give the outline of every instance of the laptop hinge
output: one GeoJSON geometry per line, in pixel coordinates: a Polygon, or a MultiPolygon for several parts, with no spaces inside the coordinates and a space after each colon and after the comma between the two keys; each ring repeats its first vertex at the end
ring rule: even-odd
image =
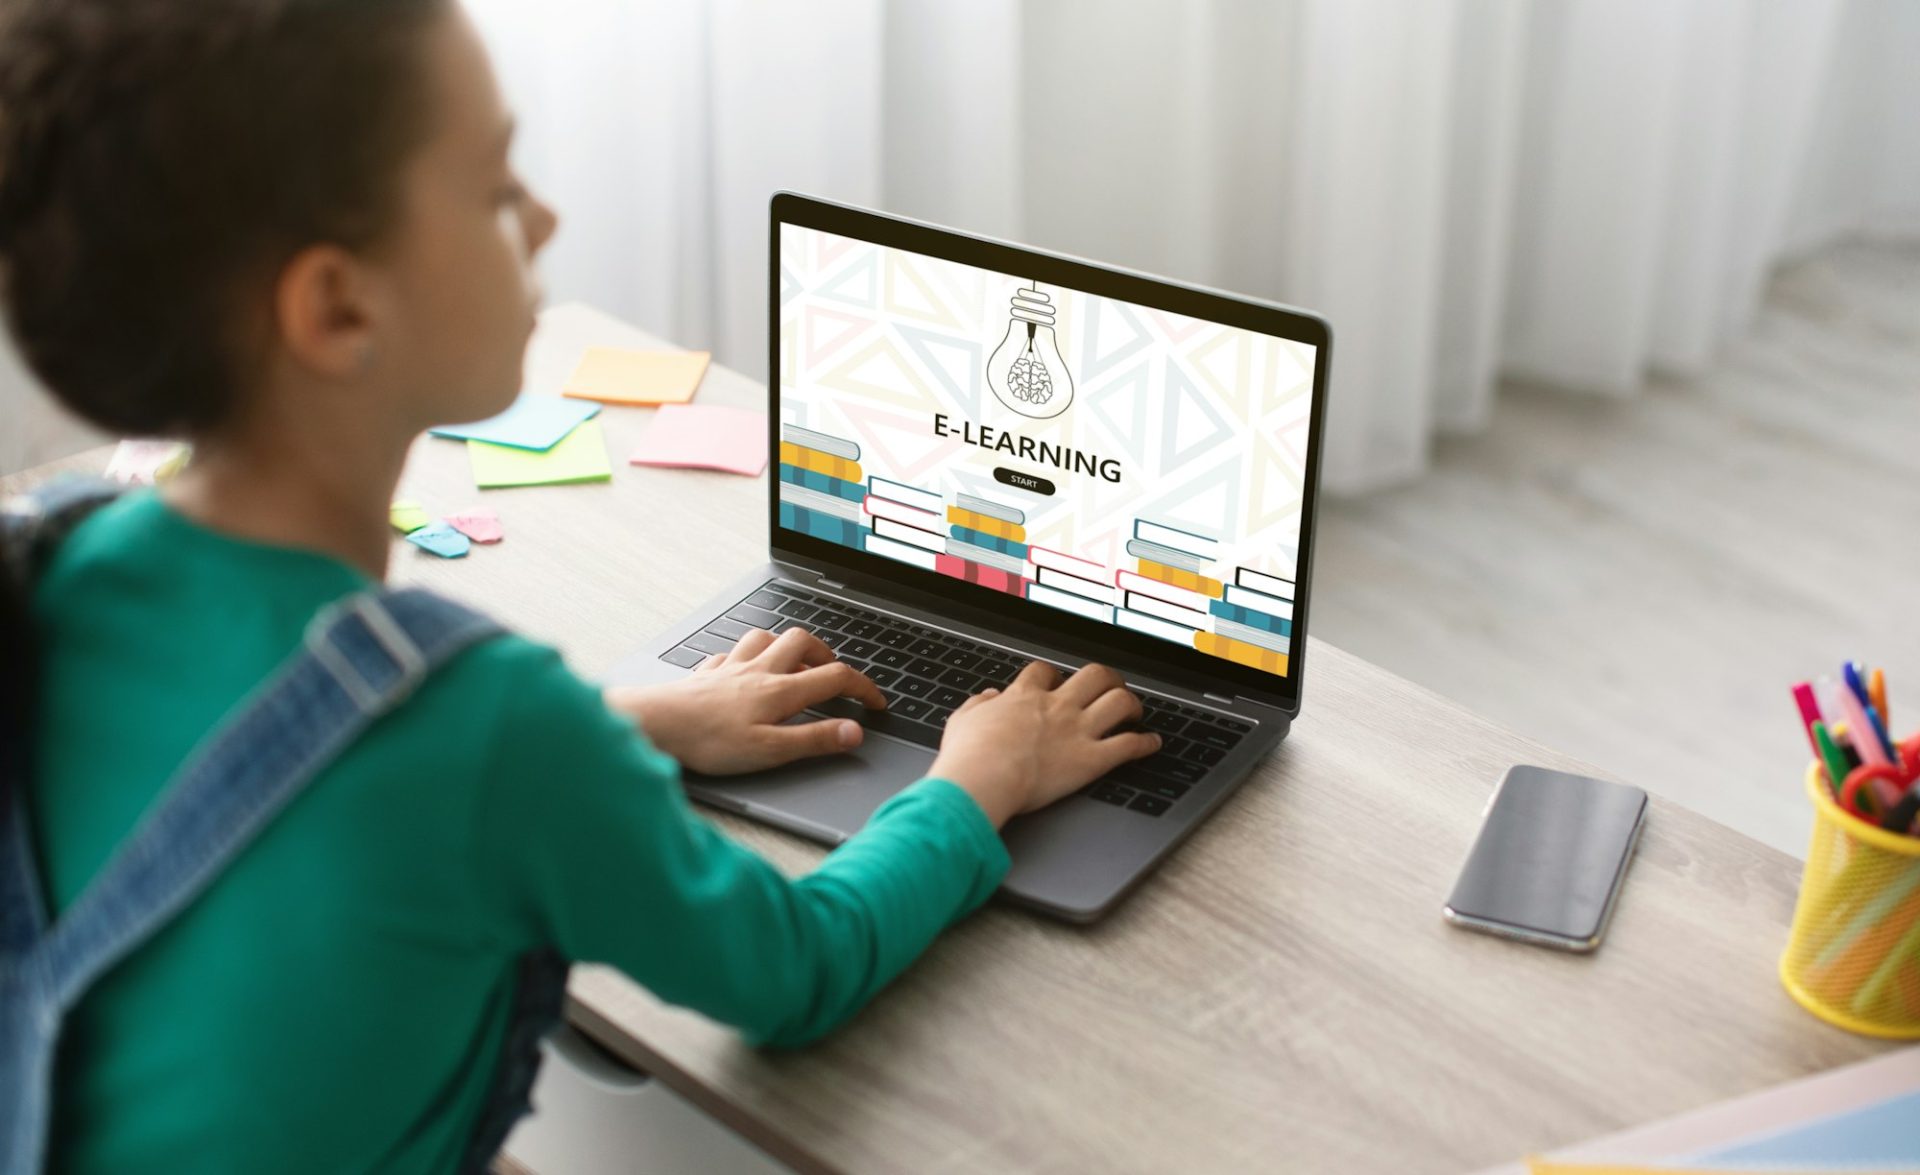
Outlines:
{"type": "Polygon", "coordinates": [[[1202,696],[1207,699],[1225,704],[1232,705],[1247,700],[1236,695],[1231,697],[1214,694],[1210,692],[1203,692],[1202,696]]]}
{"type": "Polygon", "coordinates": [[[817,578],[816,583],[821,586],[833,589],[844,589],[848,586],[843,582],[824,577],[817,578]]]}

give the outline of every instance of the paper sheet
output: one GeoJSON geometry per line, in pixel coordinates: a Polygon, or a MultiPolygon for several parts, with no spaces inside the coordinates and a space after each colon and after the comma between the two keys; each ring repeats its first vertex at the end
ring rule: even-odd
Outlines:
{"type": "Polygon", "coordinates": [[[1719,1168],[1747,1166],[1771,1170],[1776,1166],[1850,1166],[1860,1169],[1920,1171],[1920,1089],[1876,1103],[1691,1157],[1694,1162],[1710,1161],[1719,1168]]]}
{"type": "Polygon", "coordinates": [[[406,535],[408,541],[442,558],[458,558],[467,555],[470,549],[470,539],[443,521],[435,521],[406,535]]]}
{"type": "Polygon", "coordinates": [[[433,520],[419,503],[409,500],[396,500],[390,504],[390,523],[397,530],[403,533],[410,533],[428,525],[433,520]]]}
{"type": "Polygon", "coordinates": [[[503,413],[489,419],[473,423],[442,426],[429,430],[432,435],[445,438],[478,440],[496,444],[541,451],[551,448],[582,422],[600,412],[599,404],[549,395],[523,395],[503,413]]]}
{"type": "Polygon", "coordinates": [[[583,422],[561,441],[543,453],[477,441],[468,441],[470,461],[476,485],[483,488],[607,481],[611,479],[611,468],[600,423],[596,418],[583,422]]]}
{"type": "Polygon", "coordinates": [[[504,536],[504,530],[500,518],[493,510],[482,506],[450,515],[443,521],[475,542],[488,544],[500,542],[504,536]]]}
{"type": "Polygon", "coordinates": [[[1920,1148],[1920,1130],[1902,1130],[1912,1119],[1914,1097],[1920,1096],[1920,1046],[1909,1047],[1558,1150],[1551,1155],[1486,1169],[1481,1175],[1639,1175],[1643,1173],[1750,1172],[1785,1175],[1802,1172],[1920,1172],[1920,1163],[1899,1147],[1920,1148]],[[1890,1136],[1882,1128],[1890,1123],[1896,1129],[1890,1136]]]}
{"type": "Polygon", "coordinates": [[[710,357],[708,352],[640,351],[609,347],[588,348],[563,389],[563,396],[623,404],[653,405],[691,401],[706,371],[710,357]]]}
{"type": "Polygon", "coordinates": [[[693,405],[668,405],[660,408],[629,459],[632,464],[713,469],[756,477],[766,469],[770,448],[767,415],[761,411],[723,406],[693,405]]]}

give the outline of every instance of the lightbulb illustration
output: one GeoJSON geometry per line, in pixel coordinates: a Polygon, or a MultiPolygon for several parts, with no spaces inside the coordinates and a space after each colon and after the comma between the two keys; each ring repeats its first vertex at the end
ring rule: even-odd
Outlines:
{"type": "Polygon", "coordinates": [[[1073,395],[1073,382],[1058,350],[1054,329],[1055,316],[1051,297],[1038,289],[1035,282],[1016,290],[1010,305],[1010,318],[1005,336],[987,361],[986,381],[998,399],[1009,408],[1028,417],[1044,419],[1057,416],[1069,406],[1073,395]]]}

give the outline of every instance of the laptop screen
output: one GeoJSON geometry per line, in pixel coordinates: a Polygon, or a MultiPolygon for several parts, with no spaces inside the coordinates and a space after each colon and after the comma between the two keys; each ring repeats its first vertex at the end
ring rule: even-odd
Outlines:
{"type": "Polygon", "coordinates": [[[1281,679],[1297,657],[1296,608],[1317,348],[1309,343],[1086,291],[1027,272],[1006,272],[791,223],[778,225],[777,526],[857,553],[883,575],[899,564],[1018,600],[1042,624],[1067,614],[1281,679]]]}

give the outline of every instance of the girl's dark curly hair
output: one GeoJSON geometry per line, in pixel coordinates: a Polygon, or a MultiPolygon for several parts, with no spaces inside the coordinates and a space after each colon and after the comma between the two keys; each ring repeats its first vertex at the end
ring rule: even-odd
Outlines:
{"type": "MultiPolygon", "coordinates": [[[[430,130],[422,44],[448,0],[0,0],[0,304],[23,358],[54,395],[79,415],[117,434],[200,434],[227,422],[264,350],[273,277],[296,251],[323,240],[359,250],[376,246],[396,218],[403,161],[430,130]]],[[[27,597],[0,573],[0,781],[24,778],[37,675],[27,597]]]]}
{"type": "Polygon", "coordinates": [[[394,216],[400,165],[427,127],[418,37],[445,0],[0,0],[0,290],[7,321],[27,363],[56,396],[84,418],[119,434],[194,433],[225,421],[259,351],[271,278],[294,252],[321,240],[361,249],[376,242],[394,216]]]}

